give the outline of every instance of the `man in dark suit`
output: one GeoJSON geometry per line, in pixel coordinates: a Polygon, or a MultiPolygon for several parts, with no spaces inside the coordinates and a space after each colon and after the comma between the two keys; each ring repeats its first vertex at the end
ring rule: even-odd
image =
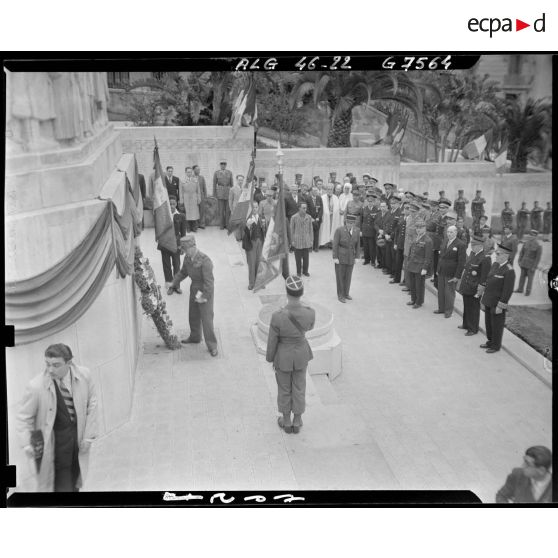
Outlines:
{"type": "Polygon", "coordinates": [[[433,276],[432,281],[436,288],[438,283],[437,268],[438,270],[438,261],[441,247],[444,240],[444,234],[446,225],[445,216],[448,212],[451,205],[450,201],[446,199],[438,201],[438,211],[433,216],[431,220],[431,225],[432,229],[430,234],[433,244],[433,276]]]}
{"type": "Polygon", "coordinates": [[[305,410],[306,370],[309,362],[313,357],[312,351],[308,342],[305,337],[305,332],[313,329],[315,322],[315,311],[311,308],[300,303],[300,298],[304,293],[303,282],[299,276],[290,276],[286,278],[287,305],[273,313],[271,318],[267,343],[266,360],[273,363],[278,389],[278,411],[283,415],[278,418],[279,427],[284,429],[286,433],[298,433],[303,424],[301,417],[305,410]],[[291,412],[294,416],[291,420],[291,412]]]}
{"type": "Polygon", "coordinates": [[[552,453],[546,446],[534,446],[527,449],[523,458],[523,464],[521,468],[514,468],[503,486],[496,494],[496,503],[552,503],[552,453]]]}
{"type": "Polygon", "coordinates": [[[180,181],[178,177],[173,175],[173,166],[166,166],[166,175],[164,176],[165,186],[167,190],[169,197],[174,196],[178,201],[179,197],[179,189],[180,181]]]}
{"type": "Polygon", "coordinates": [[[380,201],[380,212],[375,217],[376,241],[378,262],[378,266],[382,269],[383,273],[387,274],[386,252],[385,233],[385,227],[390,225],[392,218],[389,213],[386,201],[380,201]]]}
{"type": "Polygon", "coordinates": [[[463,299],[463,321],[459,328],[466,330],[465,336],[471,336],[478,333],[480,317],[480,300],[486,286],[487,277],[491,266],[491,259],[483,249],[484,238],[481,236],[474,236],[471,240],[471,252],[466,261],[459,287],[459,291],[462,295],[463,299]]]}
{"type": "Polygon", "coordinates": [[[399,225],[399,221],[401,214],[400,207],[401,199],[398,193],[393,193],[391,197],[391,205],[389,213],[389,219],[384,219],[384,231],[386,243],[385,247],[386,263],[387,273],[393,278],[395,267],[395,260],[394,239],[397,233],[397,229],[399,225]]]}
{"type": "Polygon", "coordinates": [[[406,269],[405,273],[409,275],[409,281],[411,296],[411,301],[406,303],[414,309],[420,308],[424,304],[425,284],[425,278],[431,267],[432,263],[432,239],[426,233],[426,225],[424,221],[417,219],[414,224],[416,235],[410,246],[406,269]]]}
{"type": "Polygon", "coordinates": [[[438,309],[433,312],[436,314],[444,314],[447,319],[452,316],[454,306],[456,285],[464,269],[466,257],[466,247],[464,243],[457,239],[457,229],[454,225],[447,228],[447,239],[443,242],[440,253],[438,267],[438,309]]]}
{"type": "Polygon", "coordinates": [[[211,356],[215,357],[218,353],[217,344],[213,323],[214,317],[214,287],[213,264],[208,256],[197,249],[195,235],[189,232],[180,240],[180,246],[185,255],[182,268],[175,276],[166,294],[170,295],[178,289],[180,282],[187,277],[191,277],[191,282],[189,302],[189,316],[190,334],[188,338],[180,341],[185,344],[200,343],[203,329],[203,336],[211,356]]]}
{"type": "MultiPolygon", "coordinates": [[[[313,186],[309,194],[306,199],[308,206],[308,213],[313,219],[312,226],[313,224],[313,252],[319,252],[319,232],[323,216],[323,202],[317,186],[313,186]]],[[[321,179],[317,181],[321,184],[321,179]]]]}
{"type": "Polygon", "coordinates": [[[353,298],[349,295],[353,268],[355,261],[359,257],[360,243],[360,230],[355,225],[356,217],[353,215],[347,215],[345,225],[338,228],[335,231],[332,245],[333,259],[335,267],[338,300],[343,303],[353,298]]]}
{"type": "Polygon", "coordinates": [[[500,243],[495,253],[496,260],[489,272],[486,288],[481,299],[481,307],[485,312],[485,325],[487,338],[487,342],[479,346],[489,353],[494,353],[500,350],[502,341],[506,312],[509,300],[512,294],[515,281],[515,272],[509,262],[509,258],[511,255],[511,250],[500,243]]]}
{"type": "Polygon", "coordinates": [[[373,205],[373,195],[371,190],[369,190],[366,195],[365,202],[363,209],[362,224],[362,232],[363,250],[364,256],[363,265],[371,264],[374,266],[376,255],[375,251],[376,251],[375,239],[376,233],[374,222],[375,213],[373,205]]]}
{"type": "Polygon", "coordinates": [[[404,257],[404,246],[407,222],[407,218],[410,214],[409,206],[405,204],[402,212],[398,220],[398,224],[395,230],[393,246],[394,250],[394,272],[393,279],[389,282],[392,284],[397,284],[401,283],[402,270],[404,257]]]}

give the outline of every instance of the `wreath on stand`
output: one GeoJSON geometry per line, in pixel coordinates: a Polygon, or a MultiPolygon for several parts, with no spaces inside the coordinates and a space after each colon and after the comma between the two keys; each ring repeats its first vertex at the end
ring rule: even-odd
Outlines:
{"type": "Polygon", "coordinates": [[[151,317],[159,334],[169,349],[174,350],[181,347],[178,337],[173,333],[172,328],[173,324],[166,310],[166,305],[161,293],[161,287],[157,284],[153,270],[148,259],[144,257],[140,248],[136,247],[135,251],[134,270],[134,275],[135,281],[141,292],[140,302],[145,314],[151,317]]]}

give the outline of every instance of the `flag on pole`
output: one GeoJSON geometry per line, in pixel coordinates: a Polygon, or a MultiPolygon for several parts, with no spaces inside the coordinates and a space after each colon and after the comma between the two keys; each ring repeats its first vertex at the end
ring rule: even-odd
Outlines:
{"type": "Polygon", "coordinates": [[[255,172],[255,162],[252,153],[252,157],[246,179],[246,187],[242,189],[242,191],[236,206],[229,219],[228,232],[230,234],[240,226],[244,225],[251,212],[251,202],[253,198],[253,193],[254,189],[253,184],[253,179],[255,172]]]}
{"type": "Polygon", "coordinates": [[[233,130],[233,138],[235,137],[241,125],[248,126],[252,125],[257,128],[258,118],[257,113],[256,92],[256,88],[252,74],[250,75],[247,87],[241,90],[235,102],[233,109],[232,123],[231,123],[233,130]]]}
{"type": "Polygon", "coordinates": [[[279,194],[275,212],[268,226],[262,250],[262,256],[258,269],[254,287],[254,291],[261,289],[281,273],[282,259],[288,257],[287,222],[285,209],[282,174],[279,174],[279,194]]]}
{"type": "Polygon", "coordinates": [[[483,134],[483,135],[473,140],[464,146],[462,150],[462,154],[465,158],[470,159],[474,159],[480,157],[487,145],[488,134],[483,134]]]}
{"type": "Polygon", "coordinates": [[[495,158],[494,163],[495,161],[495,167],[497,172],[501,172],[505,168],[507,161],[507,141],[503,143],[503,144],[499,152],[495,158]]]}
{"type": "Polygon", "coordinates": [[[155,228],[155,234],[156,240],[159,246],[171,252],[176,252],[178,248],[174,228],[173,218],[171,212],[168,194],[167,190],[163,182],[163,174],[156,140],[155,138],[154,156],[153,201],[153,209],[155,228]]]}

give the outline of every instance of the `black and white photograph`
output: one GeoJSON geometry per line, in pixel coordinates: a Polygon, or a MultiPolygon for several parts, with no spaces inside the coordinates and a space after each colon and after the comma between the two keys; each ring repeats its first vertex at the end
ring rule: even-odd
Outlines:
{"type": "Polygon", "coordinates": [[[30,66],[5,60],[5,323],[14,328],[14,346],[6,348],[8,461],[17,474],[7,502],[27,494],[53,493],[49,506],[73,492],[75,506],[90,493],[157,493],[160,501],[198,494],[227,501],[276,504],[317,491],[333,501],[352,491],[375,491],[463,492],[454,502],[537,504],[552,502],[552,302],[548,293],[553,244],[552,155],[553,54],[519,53],[458,55],[449,51],[438,56],[369,54],[366,58],[324,55],[194,57],[106,60],[36,61],[30,66]]]}

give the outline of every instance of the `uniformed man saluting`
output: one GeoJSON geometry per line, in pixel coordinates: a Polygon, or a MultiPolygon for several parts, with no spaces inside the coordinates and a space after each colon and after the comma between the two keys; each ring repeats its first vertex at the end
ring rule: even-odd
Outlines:
{"type": "Polygon", "coordinates": [[[505,318],[508,302],[512,294],[515,281],[515,272],[509,261],[512,251],[511,249],[498,243],[498,247],[495,253],[496,261],[492,266],[488,275],[486,287],[481,302],[481,307],[485,312],[485,323],[487,339],[486,343],[479,346],[489,353],[494,353],[500,350],[501,346],[505,322],[505,318]]]}
{"type": "Polygon", "coordinates": [[[266,360],[273,363],[278,389],[278,409],[282,416],[278,417],[279,427],[284,429],[286,433],[298,433],[303,424],[301,417],[305,410],[306,371],[308,363],[313,357],[312,351],[305,337],[305,332],[313,329],[315,321],[315,311],[311,308],[300,303],[300,299],[304,291],[302,279],[297,276],[288,276],[286,279],[287,305],[272,314],[269,330],[266,356],[266,360]],[[291,412],[294,416],[291,420],[291,412]]]}

